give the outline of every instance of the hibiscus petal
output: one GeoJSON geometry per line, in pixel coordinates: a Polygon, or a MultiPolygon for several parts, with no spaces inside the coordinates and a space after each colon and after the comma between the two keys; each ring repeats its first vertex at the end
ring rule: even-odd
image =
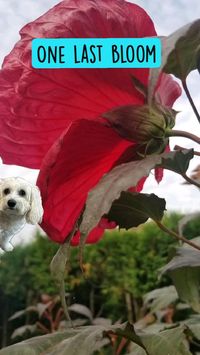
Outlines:
{"type": "Polygon", "coordinates": [[[155,99],[156,97],[157,102],[161,103],[163,106],[172,107],[177,98],[181,95],[182,91],[180,86],[177,82],[173,80],[172,76],[164,73],[162,73],[159,80],[155,94],[155,99]]]}
{"type": "MultiPolygon", "coordinates": [[[[155,168],[155,172],[154,177],[155,175],[155,180],[156,180],[158,184],[162,181],[164,174],[164,169],[162,168],[155,168]]],[[[165,151],[166,153],[170,152],[170,148],[168,144],[165,149],[165,151]]]]}
{"type": "Polygon", "coordinates": [[[65,0],[54,7],[41,17],[25,26],[20,32],[21,39],[4,61],[3,68],[0,74],[0,109],[1,113],[0,126],[0,153],[4,163],[20,165],[38,169],[44,156],[52,144],[69,125],[72,121],[82,118],[93,119],[114,107],[129,104],[143,104],[143,98],[132,85],[131,74],[138,78],[143,84],[147,85],[149,70],[145,69],[34,69],[31,65],[31,39],[42,37],[50,38],[91,37],[139,37],[152,36],[156,35],[153,23],[145,11],[138,6],[121,0],[65,0]]]}
{"type": "MultiPolygon", "coordinates": [[[[116,223],[114,222],[109,222],[106,218],[102,218],[99,223],[89,234],[86,240],[86,243],[89,244],[93,244],[98,242],[102,237],[104,233],[105,229],[112,229],[116,227],[116,223]]],[[[79,245],[80,241],[80,232],[78,231],[72,239],[71,244],[71,245],[75,246],[79,245]]]]}
{"type": "MultiPolygon", "coordinates": [[[[135,146],[134,143],[124,140],[111,129],[100,123],[87,120],[78,120],[71,125],[62,135],[49,151],[45,158],[41,168],[37,183],[41,191],[44,209],[44,214],[42,227],[53,240],[62,243],[67,237],[71,231],[83,208],[89,191],[97,184],[101,177],[116,165],[121,157],[127,155],[123,153],[135,146]]],[[[98,226],[103,230],[106,224],[98,226]]]]}

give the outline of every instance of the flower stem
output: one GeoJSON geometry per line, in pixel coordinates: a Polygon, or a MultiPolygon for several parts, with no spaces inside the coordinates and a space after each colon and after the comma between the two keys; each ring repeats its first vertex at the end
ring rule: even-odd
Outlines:
{"type": "Polygon", "coordinates": [[[186,175],[187,174],[182,174],[182,177],[190,184],[194,185],[199,188],[200,188],[200,184],[186,175]]]}
{"type": "Polygon", "coordinates": [[[181,241],[188,244],[189,245],[196,249],[200,251],[200,246],[197,245],[191,241],[182,236],[179,235],[173,231],[169,229],[160,222],[159,221],[155,221],[158,227],[166,233],[170,235],[179,241],[181,241]]]}
{"type": "Polygon", "coordinates": [[[72,230],[64,244],[62,244],[53,258],[50,265],[51,273],[52,277],[54,278],[60,289],[60,294],[61,304],[63,308],[64,314],[67,320],[70,321],[72,329],[74,327],[70,316],[66,302],[65,293],[65,283],[64,278],[65,274],[66,266],[69,261],[70,253],[70,243],[73,237],[77,230],[77,224],[76,222],[72,230]]]}
{"type": "Polygon", "coordinates": [[[199,144],[200,144],[200,137],[197,136],[189,132],[180,130],[171,130],[167,132],[166,131],[166,136],[169,137],[182,137],[187,138],[194,141],[195,142],[199,144]]]}
{"type": "Polygon", "coordinates": [[[197,109],[191,96],[189,90],[187,86],[186,80],[182,80],[182,84],[187,97],[196,116],[200,124],[200,116],[197,109]]]}

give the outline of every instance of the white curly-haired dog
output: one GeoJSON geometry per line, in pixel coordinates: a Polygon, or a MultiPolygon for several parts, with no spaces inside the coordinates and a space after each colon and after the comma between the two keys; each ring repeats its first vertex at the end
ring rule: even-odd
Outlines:
{"type": "Polygon", "coordinates": [[[12,177],[10,178],[6,178],[0,179],[0,247],[5,251],[11,251],[13,248],[11,241],[14,235],[18,232],[24,227],[26,223],[35,224],[40,223],[42,219],[43,213],[42,203],[39,189],[34,185],[22,178],[18,177],[12,177]]]}

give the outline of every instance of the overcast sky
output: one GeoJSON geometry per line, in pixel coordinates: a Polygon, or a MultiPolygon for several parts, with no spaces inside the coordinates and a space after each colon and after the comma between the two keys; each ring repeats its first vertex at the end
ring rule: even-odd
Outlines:
{"type": "MultiPolygon", "coordinates": [[[[19,38],[18,32],[26,23],[32,21],[45,12],[51,7],[59,2],[55,0],[0,0],[0,64],[5,55],[9,53],[15,43],[19,38]]],[[[145,1],[137,0],[133,2],[143,7],[149,14],[153,20],[158,34],[163,35],[167,35],[187,23],[192,21],[200,16],[200,0],[166,0],[162,2],[155,0],[149,0],[145,1]]],[[[148,180],[144,191],[156,193],[158,196],[166,198],[168,210],[178,210],[182,212],[190,212],[199,209],[199,192],[196,187],[182,185],[183,180],[177,175],[172,173],[166,172],[164,180],[158,186],[152,177],[148,180]]],[[[200,132],[199,125],[185,97],[183,95],[177,102],[174,108],[179,111],[183,111],[177,117],[177,124],[175,128],[194,132],[199,136],[200,132]]],[[[10,166],[0,165],[0,177],[9,176],[22,176],[32,181],[36,181],[37,173],[24,168],[10,166]]],[[[188,79],[188,85],[198,108],[200,111],[200,77],[197,72],[192,72],[188,79]]],[[[176,144],[189,148],[192,147],[197,148],[191,141],[184,139],[177,139],[173,138],[171,141],[171,148],[176,144]]],[[[200,162],[195,158],[190,167],[190,172],[200,162]]]]}

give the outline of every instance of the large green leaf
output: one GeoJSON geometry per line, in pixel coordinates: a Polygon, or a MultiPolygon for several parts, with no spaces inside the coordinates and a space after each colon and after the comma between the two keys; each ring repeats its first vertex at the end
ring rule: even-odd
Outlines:
{"type": "Polygon", "coordinates": [[[162,273],[167,272],[172,279],[177,291],[180,298],[191,306],[196,312],[200,313],[200,252],[188,246],[184,246],[177,249],[176,254],[168,264],[162,269],[162,273]]]}
{"type": "Polygon", "coordinates": [[[17,337],[22,337],[26,334],[24,333],[30,333],[28,334],[35,333],[37,329],[37,328],[36,324],[32,324],[34,325],[25,325],[15,329],[11,336],[11,339],[13,339],[17,337]]]}
{"type": "Polygon", "coordinates": [[[188,214],[186,215],[181,218],[178,222],[178,234],[181,236],[183,236],[183,232],[186,225],[193,220],[194,220],[200,217],[200,212],[194,212],[190,214],[188,214]]]}
{"type": "Polygon", "coordinates": [[[110,333],[123,337],[133,342],[139,355],[160,355],[162,350],[162,355],[191,355],[188,349],[188,344],[186,341],[185,328],[181,326],[172,329],[168,329],[163,331],[156,334],[140,333],[135,332],[134,327],[128,323],[126,326],[122,325],[118,326],[112,326],[110,331],[107,331],[94,326],[86,328],[82,333],[74,337],[62,342],[60,345],[56,346],[55,350],[48,355],[64,355],[69,353],[71,355],[88,355],[93,354],[95,350],[99,349],[103,344],[102,335],[110,333]]]}
{"type": "Polygon", "coordinates": [[[142,177],[148,176],[152,168],[161,163],[161,155],[154,155],[141,160],[119,165],[113,169],[101,179],[99,183],[89,192],[83,217],[80,229],[82,235],[81,240],[81,244],[83,245],[87,236],[92,229],[97,225],[102,216],[108,213],[112,205],[113,201],[119,198],[122,191],[128,190],[132,186],[136,186],[142,177]]]}
{"type": "Polygon", "coordinates": [[[165,168],[177,172],[175,173],[183,174],[187,170],[189,163],[193,156],[193,150],[176,151],[159,155],[153,155],[141,160],[119,165],[113,169],[101,179],[99,183],[89,192],[84,213],[82,217],[82,222],[80,226],[81,238],[81,246],[83,246],[90,231],[96,226],[103,215],[108,214],[114,201],[120,197],[122,191],[126,191],[132,186],[136,186],[142,177],[148,176],[151,170],[156,166],[165,168]]]}
{"type": "Polygon", "coordinates": [[[193,337],[199,341],[200,341],[200,315],[194,315],[190,317],[185,323],[185,324],[191,332],[193,337]]]}
{"type": "Polygon", "coordinates": [[[56,355],[63,355],[67,354],[72,355],[88,355],[92,354],[97,350],[110,342],[109,337],[109,333],[117,335],[121,337],[125,337],[130,340],[134,342],[143,346],[139,336],[135,332],[133,326],[128,323],[126,324],[102,326],[101,325],[95,326],[87,326],[74,329],[73,328],[63,332],[59,332],[43,336],[37,337],[32,338],[5,348],[0,351],[0,355],[37,355],[41,354],[56,355]]]}
{"type": "Polygon", "coordinates": [[[124,228],[128,229],[133,227],[137,227],[138,225],[146,222],[150,218],[159,222],[162,218],[165,210],[166,203],[164,199],[158,197],[154,194],[147,194],[128,192],[122,192],[119,199],[115,200],[112,205],[111,209],[107,215],[108,219],[112,221],[115,221],[120,228],[124,228]]]}
{"type": "Polygon", "coordinates": [[[193,156],[193,150],[187,150],[176,151],[159,155],[153,155],[141,160],[127,163],[116,167],[103,177],[97,185],[89,192],[81,224],[80,229],[82,235],[81,240],[82,246],[90,231],[96,226],[103,215],[108,214],[114,201],[120,197],[122,191],[126,191],[132,186],[136,186],[140,179],[144,176],[148,176],[151,170],[156,166],[168,169],[180,174],[186,173],[189,163],[193,156]]]}
{"type": "Polygon", "coordinates": [[[187,150],[189,149],[183,149],[183,150],[166,153],[162,155],[162,161],[160,165],[162,168],[170,170],[182,175],[183,174],[185,174],[189,166],[190,161],[193,157],[194,156],[193,149],[187,150]]]}
{"type": "MultiPolygon", "coordinates": [[[[80,332],[74,336],[63,340],[58,344],[50,351],[49,350],[48,355],[63,355],[67,354],[74,355],[88,355],[92,354],[97,350],[102,347],[105,343],[103,339],[103,334],[104,328],[99,326],[92,326],[90,327],[86,327],[80,332]]],[[[106,343],[108,342],[107,340],[106,343]]]]}
{"type": "Polygon", "coordinates": [[[50,349],[58,343],[65,339],[74,335],[78,332],[74,329],[66,331],[49,334],[47,335],[34,337],[24,341],[7,347],[0,350],[0,355],[39,355],[45,352],[46,354],[48,349],[50,349]]]}
{"type": "Polygon", "coordinates": [[[148,328],[144,332],[140,333],[140,338],[142,342],[145,347],[145,350],[136,344],[130,344],[130,350],[131,350],[130,354],[137,355],[168,355],[192,355],[189,349],[189,345],[186,338],[186,332],[184,326],[179,326],[151,333],[148,328]]]}
{"type": "Polygon", "coordinates": [[[198,63],[198,59],[200,51],[199,42],[200,44],[200,21],[199,19],[182,27],[167,37],[161,37],[162,47],[162,64],[159,68],[155,68],[150,70],[149,82],[148,93],[148,100],[151,104],[154,95],[154,91],[161,71],[173,74],[179,78],[185,80],[187,76],[192,70],[197,69],[198,63]]]}
{"type": "Polygon", "coordinates": [[[82,315],[86,317],[92,322],[93,320],[93,316],[91,310],[87,307],[84,305],[75,303],[68,307],[69,312],[70,311],[73,311],[74,312],[82,315]]]}
{"type": "Polygon", "coordinates": [[[141,338],[144,345],[149,355],[192,355],[188,348],[188,345],[186,341],[186,337],[184,331],[184,327],[178,327],[174,328],[165,330],[162,331],[157,334],[149,334],[141,335],[141,338]]]}
{"type": "Polygon", "coordinates": [[[166,286],[168,287],[158,288],[160,289],[155,289],[144,296],[144,306],[145,306],[149,307],[152,312],[154,312],[162,310],[162,309],[167,307],[178,299],[178,295],[176,290],[174,286],[166,286]]]}
{"type": "Polygon", "coordinates": [[[146,351],[142,348],[136,344],[133,344],[133,346],[131,346],[131,348],[130,352],[125,355],[147,355],[146,351]]]}
{"type": "Polygon", "coordinates": [[[104,327],[106,326],[94,326],[86,327],[78,334],[74,337],[65,341],[63,341],[57,346],[53,352],[49,353],[49,355],[57,355],[55,354],[63,355],[67,354],[74,355],[88,355],[92,354],[103,346],[109,343],[108,338],[109,340],[109,335],[115,334],[116,335],[127,338],[129,340],[141,345],[143,347],[140,337],[136,334],[134,328],[131,324],[128,323],[126,324],[110,326],[104,327]]]}
{"type": "Polygon", "coordinates": [[[91,326],[85,327],[80,329],[79,333],[72,337],[62,341],[50,352],[47,353],[50,355],[58,355],[56,354],[63,355],[67,354],[74,355],[88,355],[92,354],[103,346],[109,344],[109,335],[115,334],[116,335],[127,338],[129,340],[141,345],[143,347],[144,347],[140,338],[135,332],[134,328],[131,324],[127,323],[125,324],[116,325],[110,326],[106,326],[108,327],[97,325],[99,326],[91,326]]]}
{"type": "Polygon", "coordinates": [[[15,312],[11,317],[10,316],[8,320],[11,321],[15,319],[19,318],[25,315],[26,315],[27,312],[38,312],[38,311],[36,306],[31,306],[27,307],[28,308],[15,312]]]}
{"type": "Polygon", "coordinates": [[[168,52],[170,50],[164,69],[165,72],[173,74],[181,80],[185,80],[187,76],[192,70],[197,69],[197,59],[199,55],[200,51],[200,20],[198,19],[193,22],[186,25],[170,35],[164,42],[164,51],[168,52]]]}
{"type": "Polygon", "coordinates": [[[160,355],[162,350],[162,355],[191,355],[188,349],[188,345],[186,341],[185,331],[185,327],[181,326],[171,329],[164,330],[158,333],[136,332],[134,328],[130,323],[111,326],[88,326],[75,329],[69,329],[68,331],[60,332],[38,337],[35,337],[0,350],[0,355],[37,355],[41,354],[56,355],[63,355],[67,354],[74,355],[90,355],[102,347],[109,344],[110,340],[109,341],[110,336],[115,335],[123,337],[136,344],[134,347],[137,355],[160,355]]]}

